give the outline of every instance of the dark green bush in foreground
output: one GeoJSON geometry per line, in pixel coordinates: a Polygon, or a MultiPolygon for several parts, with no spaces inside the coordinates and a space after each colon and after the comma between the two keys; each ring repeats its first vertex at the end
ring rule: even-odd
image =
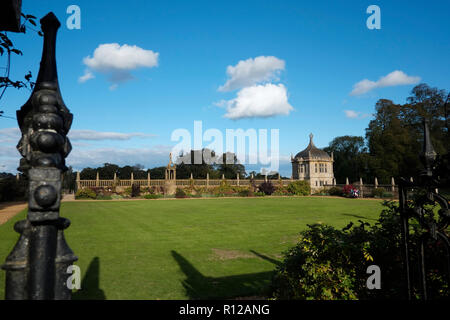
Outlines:
{"type": "MultiPolygon", "coordinates": [[[[361,221],[356,225],[350,224],[342,230],[326,225],[320,224],[309,225],[308,229],[300,233],[300,240],[297,245],[285,253],[283,262],[277,269],[272,283],[273,297],[279,299],[404,299],[406,291],[401,253],[401,232],[398,206],[393,202],[384,202],[385,207],[375,225],[370,225],[361,221]],[[381,272],[381,290],[369,290],[366,286],[366,281],[370,275],[366,273],[369,265],[379,265],[381,272]]],[[[442,244],[427,257],[427,274],[429,294],[429,299],[450,298],[450,292],[445,278],[447,267],[445,261],[444,246],[442,244]]],[[[410,240],[412,265],[417,268],[418,239],[421,235],[416,224],[412,223],[410,240]]],[[[416,276],[412,284],[417,296],[421,290],[417,275],[418,270],[414,269],[416,276]]]]}

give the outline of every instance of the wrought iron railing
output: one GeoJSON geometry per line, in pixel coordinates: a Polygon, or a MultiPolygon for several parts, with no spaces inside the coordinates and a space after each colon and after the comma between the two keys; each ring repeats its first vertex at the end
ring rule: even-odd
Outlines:
{"type": "Polygon", "coordinates": [[[428,121],[423,121],[424,131],[424,137],[423,152],[421,156],[421,160],[424,165],[424,169],[420,174],[416,182],[405,179],[401,179],[399,185],[399,193],[400,209],[402,229],[402,239],[404,270],[405,274],[406,294],[408,299],[414,299],[418,291],[422,299],[426,300],[429,298],[427,282],[427,253],[431,250],[436,250],[438,244],[445,246],[445,261],[447,265],[447,276],[448,285],[450,285],[450,240],[447,233],[450,220],[450,213],[448,200],[438,193],[437,189],[440,185],[439,179],[435,176],[434,171],[437,159],[437,155],[431,142],[428,125],[428,121]],[[414,225],[419,228],[421,233],[418,245],[418,248],[413,248],[410,239],[411,225],[414,220],[414,225]],[[411,256],[413,255],[417,257],[415,265],[412,261],[411,256]],[[419,291],[415,286],[419,283],[419,291]],[[418,250],[413,253],[412,250],[418,250]]]}

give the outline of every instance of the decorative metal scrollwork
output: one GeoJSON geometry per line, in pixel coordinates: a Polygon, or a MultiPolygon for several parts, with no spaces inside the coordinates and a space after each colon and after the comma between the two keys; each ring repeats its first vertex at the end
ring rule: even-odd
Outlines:
{"type": "Polygon", "coordinates": [[[437,191],[440,186],[439,178],[434,175],[434,171],[437,159],[437,154],[434,149],[430,138],[428,121],[424,120],[423,124],[424,128],[424,140],[423,151],[420,158],[424,166],[424,170],[420,174],[417,182],[412,182],[405,179],[400,179],[399,190],[400,209],[402,226],[402,234],[403,256],[408,299],[412,299],[415,295],[414,284],[413,285],[415,270],[411,262],[410,229],[410,222],[415,223],[421,232],[417,251],[419,275],[422,299],[428,299],[426,257],[427,251],[431,250],[438,245],[442,245],[445,247],[447,268],[447,281],[450,286],[450,240],[446,232],[450,222],[450,212],[448,200],[437,191]],[[440,210],[436,210],[438,206],[440,210]]]}

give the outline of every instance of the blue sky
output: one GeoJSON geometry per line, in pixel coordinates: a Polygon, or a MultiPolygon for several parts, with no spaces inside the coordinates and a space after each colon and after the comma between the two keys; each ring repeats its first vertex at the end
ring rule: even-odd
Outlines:
{"type": "MultiPolygon", "coordinates": [[[[184,128],[193,131],[194,120],[202,120],[204,129],[217,128],[225,134],[225,129],[280,129],[280,172],[290,177],[289,155],[306,148],[312,131],[317,147],[325,147],[335,137],[343,135],[363,135],[379,98],[390,99],[397,103],[404,103],[414,85],[421,82],[443,89],[450,89],[450,45],[449,41],[450,27],[447,16],[450,11],[449,1],[201,1],[104,1],[23,1],[22,11],[40,18],[52,10],[62,23],[58,36],[57,57],[60,86],[65,103],[74,115],[72,144],[73,149],[67,163],[78,169],[108,162],[132,165],[139,162],[147,167],[166,165],[172,145],[171,134],[175,129],[184,128]],[[93,54],[102,45],[115,43],[117,51],[127,45],[131,53],[129,66],[105,64],[105,56],[93,54]],[[77,5],[81,10],[81,30],[69,30],[66,25],[68,5],[77,5]],[[378,5],[381,11],[381,29],[369,30],[366,25],[368,5],[378,5]],[[222,90],[228,80],[238,84],[233,89],[222,90]],[[86,72],[94,77],[84,82],[79,80],[86,72]],[[358,82],[364,90],[351,94],[358,82]],[[230,65],[236,73],[227,73],[230,65]],[[268,104],[265,112],[261,104],[268,104]],[[359,82],[368,79],[364,86],[359,82]]],[[[36,77],[41,55],[42,39],[30,30],[25,34],[9,34],[18,48],[24,52],[23,56],[13,56],[11,77],[20,79],[29,69],[36,77]]],[[[0,171],[16,172],[19,156],[15,148],[18,138],[15,120],[0,118],[0,171]]],[[[13,116],[31,93],[26,90],[8,89],[0,104],[6,115],[13,116]]],[[[0,59],[0,67],[6,62],[0,59]]]]}

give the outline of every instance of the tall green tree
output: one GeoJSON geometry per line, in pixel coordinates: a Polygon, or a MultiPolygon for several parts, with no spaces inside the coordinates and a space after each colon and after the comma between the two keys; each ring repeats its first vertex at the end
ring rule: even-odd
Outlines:
{"type": "Polygon", "coordinates": [[[329,146],[323,149],[329,154],[333,151],[334,163],[334,175],[338,183],[343,183],[348,177],[350,181],[357,181],[361,178],[366,181],[369,179],[367,164],[367,147],[366,149],[364,138],[360,136],[341,136],[335,138],[330,142],[329,146]]]}
{"type": "Polygon", "coordinates": [[[419,157],[422,150],[423,140],[423,130],[422,121],[427,118],[430,122],[430,131],[435,149],[442,156],[448,154],[450,144],[449,140],[447,107],[448,91],[432,88],[425,84],[420,84],[413,88],[411,96],[407,100],[406,104],[398,105],[389,100],[383,99],[377,101],[375,119],[371,120],[366,131],[366,138],[369,151],[369,167],[370,175],[375,176],[383,183],[388,183],[391,176],[396,177],[415,177],[423,169],[419,157]]]}

